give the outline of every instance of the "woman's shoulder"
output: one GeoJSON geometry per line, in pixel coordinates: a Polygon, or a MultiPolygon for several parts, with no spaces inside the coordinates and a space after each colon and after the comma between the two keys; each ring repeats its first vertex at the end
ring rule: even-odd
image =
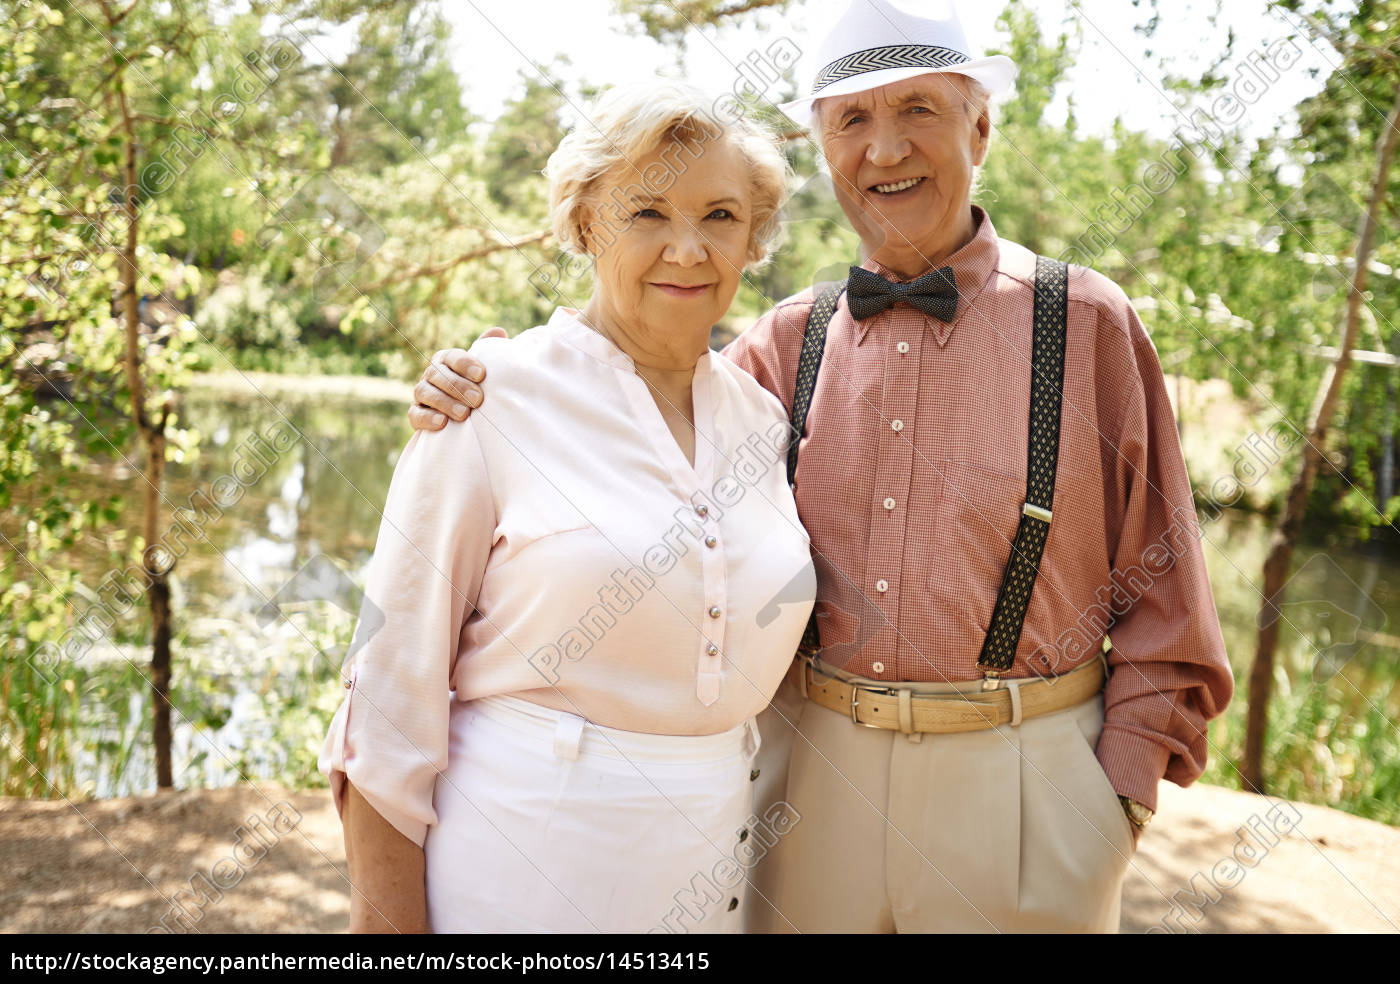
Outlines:
{"type": "Polygon", "coordinates": [[[721,353],[712,351],[711,355],[713,376],[721,380],[733,398],[750,414],[778,420],[787,420],[788,414],[780,399],[762,385],[752,375],[721,353]]]}

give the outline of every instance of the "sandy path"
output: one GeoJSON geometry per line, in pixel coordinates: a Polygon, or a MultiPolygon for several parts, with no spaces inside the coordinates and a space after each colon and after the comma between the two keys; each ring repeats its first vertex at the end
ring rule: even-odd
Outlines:
{"type": "MultiPolygon", "coordinates": [[[[0,892],[0,932],[145,932],[171,911],[166,899],[198,873],[232,879],[231,859],[238,843],[251,843],[247,828],[250,817],[261,823],[272,846],[248,867],[245,877],[204,908],[195,928],[203,932],[341,932],[347,924],[348,898],[340,826],[325,790],[289,792],[271,783],[256,789],[246,786],[68,805],[62,802],[0,799],[0,870],[6,872],[0,892]],[[283,800],[302,816],[290,832],[276,833],[267,816],[283,800]]],[[[1237,830],[1255,816],[1268,823],[1270,801],[1217,787],[1197,786],[1185,791],[1163,783],[1160,814],[1142,844],[1125,887],[1123,932],[1140,932],[1154,925],[1211,932],[1303,932],[1400,931],[1400,830],[1321,807],[1296,805],[1301,819],[1249,868],[1217,867],[1237,847],[1237,830]],[[1173,920],[1173,897],[1195,877],[1198,892],[1213,871],[1228,885],[1214,900],[1173,920]]]]}

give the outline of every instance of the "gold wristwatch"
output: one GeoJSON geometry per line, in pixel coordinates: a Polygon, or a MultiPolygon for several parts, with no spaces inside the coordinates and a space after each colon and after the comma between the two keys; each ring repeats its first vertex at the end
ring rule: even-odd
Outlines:
{"type": "Polygon", "coordinates": [[[1119,800],[1129,820],[1140,832],[1154,816],[1154,811],[1142,804],[1126,796],[1119,795],[1119,800]]]}

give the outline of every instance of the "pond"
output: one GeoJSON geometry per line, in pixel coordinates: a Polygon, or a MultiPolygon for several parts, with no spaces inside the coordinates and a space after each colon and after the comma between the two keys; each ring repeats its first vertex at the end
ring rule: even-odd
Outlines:
{"type": "MultiPolygon", "coordinates": [[[[173,580],[176,627],[173,699],[174,756],[177,786],[218,786],[246,779],[275,779],[294,786],[320,782],[314,760],[330,716],[342,697],[338,673],[351,633],[394,462],[411,433],[404,411],[407,387],[353,396],[281,382],[258,393],[199,388],[186,395],[181,418],[201,434],[200,454],[192,464],[171,464],[162,542],[179,556],[173,580]],[[170,506],[191,503],[199,508],[173,525],[170,506]]],[[[1400,823],[1400,594],[1400,559],[1393,548],[1335,543],[1307,545],[1298,552],[1285,615],[1269,746],[1275,793],[1334,806],[1400,823]]],[[[148,791],[155,786],[149,731],[143,601],[122,620],[114,638],[92,647],[76,677],[80,725],[75,729],[67,794],[106,797],[148,791]]],[[[1238,685],[1230,713],[1211,725],[1210,781],[1233,786],[1239,780],[1231,764],[1242,753],[1244,699],[1268,529],[1258,516],[1228,511],[1203,523],[1203,544],[1238,685]]],[[[86,478],[95,496],[117,481],[129,490],[122,522],[139,530],[141,501],[131,473],[86,478]]],[[[95,592],[109,569],[97,551],[73,558],[85,584],[95,592]]]]}

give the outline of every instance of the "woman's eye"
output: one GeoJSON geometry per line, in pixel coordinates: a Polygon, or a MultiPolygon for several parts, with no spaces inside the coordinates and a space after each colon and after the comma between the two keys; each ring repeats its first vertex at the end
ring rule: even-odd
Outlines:
{"type": "Polygon", "coordinates": [[[718,208],[711,212],[706,218],[734,219],[733,213],[729,210],[724,208],[718,208]]]}
{"type": "Polygon", "coordinates": [[[659,211],[653,208],[643,208],[633,214],[633,219],[642,218],[657,218],[661,217],[659,211]]]}
{"type": "Polygon", "coordinates": [[[864,121],[864,116],[853,115],[845,119],[843,126],[845,127],[849,127],[853,125],[864,121]]]}
{"type": "Polygon", "coordinates": [[[913,106],[909,108],[909,112],[914,113],[928,113],[932,111],[929,108],[924,106],[913,106]]]}

